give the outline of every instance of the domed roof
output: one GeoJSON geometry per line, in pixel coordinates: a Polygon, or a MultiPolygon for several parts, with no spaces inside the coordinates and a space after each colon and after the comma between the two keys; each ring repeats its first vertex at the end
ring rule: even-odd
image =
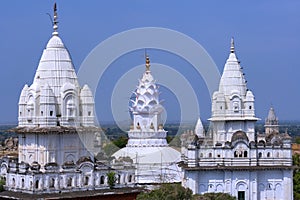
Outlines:
{"type": "Polygon", "coordinates": [[[136,156],[138,156],[138,159],[140,163],[154,163],[161,163],[161,162],[165,163],[169,163],[177,161],[181,161],[180,160],[181,153],[178,151],[170,147],[125,147],[114,153],[112,156],[114,156],[117,158],[124,156],[129,156],[134,162],[135,164],[136,160],[136,156]]]}
{"type": "Polygon", "coordinates": [[[232,135],[231,142],[233,142],[239,140],[249,141],[249,140],[245,132],[242,131],[238,131],[236,132],[232,135]]]}
{"type": "Polygon", "coordinates": [[[46,46],[46,48],[64,48],[64,45],[61,39],[61,38],[56,35],[55,35],[53,36],[52,36],[50,40],[48,42],[46,46]]]}
{"type": "Polygon", "coordinates": [[[57,35],[53,35],[49,41],[46,47],[43,52],[35,75],[33,83],[42,86],[48,84],[53,91],[56,98],[59,98],[61,93],[61,88],[66,84],[73,85],[74,88],[79,88],[79,85],[72,61],[68,51],[65,47],[61,39],[57,35]]]}
{"type": "Polygon", "coordinates": [[[177,163],[181,161],[181,153],[178,151],[170,147],[125,147],[114,153],[112,156],[118,159],[118,158],[127,156],[131,158],[134,164],[138,163],[138,172],[140,176],[139,178],[139,182],[150,183],[148,182],[153,182],[158,181],[153,177],[158,174],[161,174],[162,170],[170,173],[165,175],[177,181],[181,181],[181,171],[177,164],[177,163]],[[142,176],[143,173],[144,179],[142,176]]]}

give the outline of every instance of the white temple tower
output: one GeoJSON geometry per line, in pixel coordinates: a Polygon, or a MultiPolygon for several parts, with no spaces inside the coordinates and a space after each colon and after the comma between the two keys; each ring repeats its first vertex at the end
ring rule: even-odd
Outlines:
{"type": "Polygon", "coordinates": [[[136,183],[151,183],[174,182],[181,182],[181,173],[176,163],[180,161],[180,152],[168,146],[166,139],[167,133],[163,127],[161,116],[163,108],[159,101],[159,95],[158,86],[151,73],[150,68],[150,60],[148,56],[146,58],[146,69],[142,77],[139,81],[136,91],[134,92],[135,98],[132,102],[131,111],[133,115],[133,122],[128,133],[129,140],[127,146],[112,154],[117,158],[128,156],[133,160],[136,166],[136,183]]]}
{"type": "MultiPolygon", "coordinates": [[[[85,127],[94,127],[94,99],[91,91],[87,85],[81,88],[78,82],[72,61],[69,53],[58,34],[56,3],[54,9],[53,33],[44,50],[37,68],[32,85],[30,86],[25,85],[21,93],[19,103],[19,122],[17,130],[19,134],[19,162],[31,163],[36,162],[40,164],[42,169],[45,164],[51,162],[55,162],[60,165],[66,162],[76,162],[81,156],[91,156],[85,147],[78,134],[76,129],[80,130],[85,127]]],[[[84,137],[88,142],[93,138],[84,137]]]]}
{"type": "Polygon", "coordinates": [[[273,107],[271,107],[268,114],[267,118],[265,119],[265,123],[264,128],[265,126],[265,132],[266,134],[270,134],[274,132],[279,133],[279,127],[278,118],[276,116],[275,111],[273,107]]]}
{"type": "MultiPolygon", "coordinates": [[[[293,173],[292,160],[291,137],[286,133],[282,134],[276,131],[265,134],[255,134],[255,122],[259,119],[255,117],[254,96],[251,91],[247,88],[245,78],[239,63],[235,54],[234,43],[232,38],[229,57],[225,64],[218,91],[214,92],[212,99],[212,117],[209,119],[212,123],[212,127],[209,133],[203,138],[199,138],[199,134],[184,133],[181,138],[184,140],[189,139],[190,143],[182,147],[183,158],[180,166],[182,167],[184,176],[182,185],[190,189],[195,193],[202,194],[212,192],[228,193],[240,200],[287,199],[293,199],[293,185],[292,181],[293,173]]],[[[266,121],[266,131],[269,132],[274,129],[278,128],[278,121],[272,108],[266,121]]],[[[197,123],[196,130],[202,129],[197,123]]],[[[181,144],[186,144],[183,140],[181,144]]]]}
{"type": "Polygon", "coordinates": [[[235,53],[234,42],[232,38],[231,43],[231,47],[229,56],[225,64],[222,76],[219,85],[219,90],[214,93],[212,99],[212,116],[209,120],[211,121],[214,128],[213,140],[214,144],[219,143],[223,145],[226,141],[230,141],[233,133],[239,130],[246,132],[248,137],[250,141],[255,141],[255,132],[254,128],[255,122],[259,119],[255,117],[254,96],[251,91],[247,89],[246,82],[243,72],[235,53]]]}

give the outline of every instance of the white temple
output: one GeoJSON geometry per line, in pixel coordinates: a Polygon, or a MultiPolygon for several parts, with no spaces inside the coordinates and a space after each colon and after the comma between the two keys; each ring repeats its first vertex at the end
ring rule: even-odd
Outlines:
{"type": "Polygon", "coordinates": [[[196,133],[200,126],[197,124],[195,132],[189,132],[185,133],[181,136],[182,142],[182,154],[183,158],[181,164],[184,175],[182,185],[190,189],[195,193],[201,194],[211,192],[217,192],[228,193],[237,197],[238,200],[263,200],[267,199],[271,200],[282,200],[293,199],[293,177],[292,160],[291,137],[286,133],[279,133],[278,124],[273,108],[271,108],[265,125],[266,133],[262,134],[255,134],[255,122],[259,119],[255,117],[254,97],[251,91],[247,87],[243,72],[235,53],[233,38],[231,44],[231,51],[225,65],[219,86],[219,90],[214,93],[212,99],[212,116],[210,119],[212,127],[206,134],[196,133]]]}
{"type": "Polygon", "coordinates": [[[107,160],[101,161],[94,160],[94,154],[101,150],[99,144],[102,141],[95,141],[102,131],[94,125],[94,99],[91,91],[87,85],[80,87],[69,53],[58,34],[56,4],[54,4],[54,12],[53,33],[44,50],[39,63],[32,85],[30,86],[25,85],[21,93],[19,103],[19,121],[18,126],[14,130],[19,136],[18,159],[5,158],[1,160],[1,175],[6,178],[6,189],[12,191],[31,193],[48,193],[69,192],[81,190],[91,190],[104,188],[108,188],[107,173],[111,171],[116,171],[117,187],[134,185],[134,171],[130,160],[123,161],[121,166],[118,160],[111,166],[107,160]]]}
{"type": "Polygon", "coordinates": [[[163,127],[161,116],[163,109],[159,101],[159,96],[158,85],[151,74],[149,57],[147,55],[146,60],[146,68],[134,94],[136,98],[132,103],[131,111],[133,115],[133,123],[128,132],[129,141],[126,147],[121,149],[112,155],[117,158],[125,156],[129,156],[133,161],[136,167],[135,175],[136,179],[136,183],[152,183],[175,182],[181,182],[181,172],[177,164],[180,160],[181,155],[180,152],[168,146],[166,139],[167,133],[163,127]]]}
{"type": "Polygon", "coordinates": [[[44,50],[42,55],[31,86],[25,85],[21,93],[19,101],[19,118],[18,130],[21,134],[19,141],[19,162],[31,163],[34,161],[38,162],[42,168],[46,163],[53,162],[60,164],[66,162],[76,162],[81,156],[91,156],[83,144],[76,131],[69,134],[61,134],[59,131],[63,132],[62,127],[69,128],[78,128],[94,126],[94,99],[91,91],[87,85],[80,87],[77,78],[71,58],[69,53],[58,34],[57,17],[56,11],[54,17],[53,33],[44,50]],[[48,135],[40,134],[41,131],[47,132],[51,131],[56,133],[48,135]],[[62,147],[57,149],[58,142],[63,142],[62,147]],[[59,129],[58,133],[55,129],[59,129]],[[34,133],[31,128],[34,128],[34,133]]]}
{"type": "Polygon", "coordinates": [[[255,124],[258,119],[255,115],[254,95],[247,87],[243,72],[235,53],[234,43],[232,39],[229,57],[225,64],[218,91],[214,92],[212,99],[211,127],[206,133],[199,117],[193,131],[187,131],[181,135],[182,146],[181,153],[167,144],[166,137],[168,132],[164,130],[162,116],[163,108],[159,100],[159,88],[150,71],[150,59],[146,56],[146,69],[142,76],[134,93],[135,99],[131,103],[131,112],[133,116],[133,122],[128,133],[129,140],[127,146],[114,153],[114,160],[95,159],[95,154],[101,152],[101,130],[95,126],[94,99],[91,91],[87,85],[80,87],[70,55],[59,36],[57,22],[56,3],[54,9],[53,33],[43,52],[35,74],[33,82],[30,86],[25,85],[21,92],[19,102],[18,125],[14,130],[18,135],[18,159],[7,157],[0,159],[0,175],[6,179],[5,189],[10,191],[35,194],[68,192],[93,190],[109,188],[107,173],[112,171],[116,173],[116,187],[132,187],[136,184],[146,184],[182,182],[183,186],[189,188],[195,193],[201,194],[211,192],[229,193],[239,200],[288,200],[293,199],[293,176],[291,138],[287,133],[280,133],[278,120],[272,107],[265,122],[265,133],[255,133],[255,124]]]}

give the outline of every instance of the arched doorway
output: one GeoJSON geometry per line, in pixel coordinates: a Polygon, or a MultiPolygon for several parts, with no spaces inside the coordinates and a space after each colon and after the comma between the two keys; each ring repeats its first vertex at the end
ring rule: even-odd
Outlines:
{"type": "Polygon", "coordinates": [[[237,200],[244,200],[248,199],[248,193],[247,195],[248,189],[248,187],[246,183],[247,182],[241,181],[236,184],[237,193],[236,198],[237,196],[237,200]]]}

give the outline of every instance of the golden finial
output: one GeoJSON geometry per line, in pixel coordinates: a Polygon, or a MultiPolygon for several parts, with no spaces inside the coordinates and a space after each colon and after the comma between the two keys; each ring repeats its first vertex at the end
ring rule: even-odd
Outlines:
{"type": "Polygon", "coordinates": [[[150,60],[148,55],[146,55],[146,66],[145,64],[146,68],[146,71],[150,71],[150,60]]]}

